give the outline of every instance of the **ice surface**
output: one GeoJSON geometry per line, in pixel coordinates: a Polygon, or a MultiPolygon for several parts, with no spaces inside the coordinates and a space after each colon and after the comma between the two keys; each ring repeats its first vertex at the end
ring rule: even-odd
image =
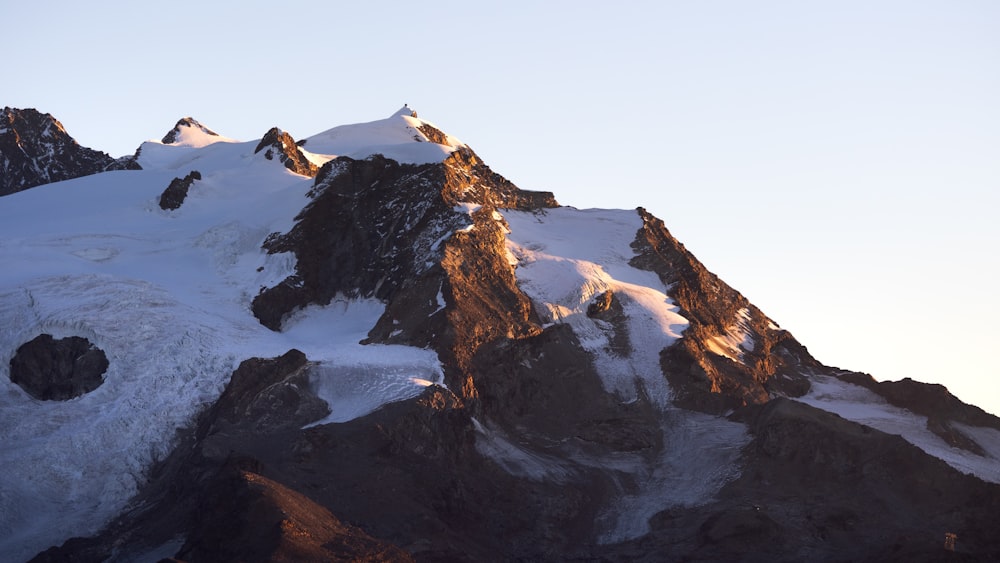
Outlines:
{"type": "Polygon", "coordinates": [[[986,481],[1000,483],[1000,430],[956,424],[954,427],[976,441],[986,451],[986,456],[980,456],[948,444],[941,438],[927,429],[927,418],[887,403],[884,399],[868,389],[829,376],[811,375],[810,380],[812,386],[809,393],[797,400],[815,407],[837,414],[846,419],[863,424],[887,433],[898,435],[927,453],[942,460],[964,473],[972,474],[986,481]]]}
{"type": "Polygon", "coordinates": [[[0,419],[0,552],[5,560],[20,561],[71,536],[92,534],[122,509],[141,484],[149,464],[169,453],[176,430],[189,423],[200,409],[215,400],[238,363],[247,358],[276,356],[296,347],[319,364],[313,379],[320,396],[332,404],[331,421],[342,421],[419,392],[423,385],[440,380],[440,367],[432,352],[401,346],[382,346],[374,356],[359,343],[384,310],[382,303],[341,301],[300,311],[281,334],[265,329],[251,314],[248,306],[261,287],[275,284],[295,269],[291,254],[265,255],[260,246],[270,232],[286,232],[307,200],[312,182],[252,153],[256,143],[237,143],[214,137],[211,145],[145,143],[139,159],[145,170],[111,172],[44,186],[0,198],[0,261],[9,266],[0,270],[0,419]],[[103,385],[87,395],[65,402],[37,402],[9,380],[9,361],[17,347],[41,333],[85,336],[107,353],[110,363],[103,385]],[[172,179],[194,169],[201,171],[181,209],[162,211],[157,199],[172,179]]]}

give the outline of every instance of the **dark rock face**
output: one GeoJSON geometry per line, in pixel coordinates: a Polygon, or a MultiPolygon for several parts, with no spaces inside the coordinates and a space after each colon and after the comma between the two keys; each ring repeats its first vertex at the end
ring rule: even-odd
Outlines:
{"type": "Polygon", "coordinates": [[[175,127],[164,136],[161,141],[164,144],[173,144],[177,142],[180,137],[183,130],[182,128],[192,128],[197,129],[206,134],[212,136],[218,136],[218,134],[202,125],[196,120],[190,117],[184,117],[175,124],[175,127]]]}
{"type": "Polygon", "coordinates": [[[236,561],[345,561],[405,562],[413,560],[404,550],[371,537],[359,528],[343,523],[326,509],[300,494],[272,480],[253,472],[234,468],[230,465],[221,469],[200,503],[192,532],[175,558],[189,563],[236,561]]]}
{"type": "Polygon", "coordinates": [[[165,190],[161,194],[159,202],[160,208],[164,210],[174,210],[179,208],[183,203],[186,198],[189,189],[196,179],[201,181],[202,177],[199,171],[192,171],[183,178],[174,178],[165,190]]]}
{"type": "Polygon", "coordinates": [[[436,144],[448,145],[447,135],[438,129],[428,124],[423,124],[417,128],[427,139],[436,144]]]}
{"type": "Polygon", "coordinates": [[[10,379],[35,398],[41,400],[68,400],[90,392],[99,387],[103,382],[103,376],[109,366],[109,362],[104,352],[84,338],[74,336],[55,340],[51,335],[42,334],[19,347],[10,361],[10,379]]]}
{"type": "Polygon", "coordinates": [[[5,107],[0,114],[0,196],[13,193],[40,185],[94,174],[113,167],[115,160],[105,153],[81,146],[68,134],[60,123],[51,115],[41,113],[34,109],[20,109],[5,107]]]}
{"type": "Polygon", "coordinates": [[[809,390],[809,385],[803,373],[806,369],[825,370],[787,331],[781,330],[745,298],[710,272],[670,234],[661,221],[640,208],[639,213],[644,223],[632,246],[638,255],[630,262],[633,266],[655,272],[670,289],[668,293],[679,306],[681,315],[691,321],[682,338],[661,353],[662,368],[677,396],[675,403],[686,408],[713,413],[721,413],[741,406],[767,402],[773,392],[788,396],[800,396],[809,390]],[[714,347],[728,333],[748,337],[752,345],[722,354],[718,352],[721,343],[714,347]]]}
{"type": "Polygon", "coordinates": [[[351,296],[370,296],[390,302],[400,287],[418,286],[430,291],[420,310],[433,306],[435,294],[442,286],[428,287],[426,279],[440,277],[440,266],[423,266],[441,260],[445,238],[452,232],[467,225],[469,219],[453,209],[459,202],[485,203],[481,215],[490,217],[485,206],[524,208],[540,202],[556,203],[550,194],[521,191],[488,169],[472,154],[460,155],[457,151],[442,164],[411,165],[398,163],[377,155],[362,161],[342,157],[325,164],[317,176],[311,195],[313,200],[297,217],[295,227],[288,233],[269,238],[264,247],[271,253],[293,251],[298,259],[297,273],[277,286],[265,290],[253,302],[253,312],[265,326],[277,330],[284,315],[311,303],[326,304],[339,292],[351,296]]]}
{"type": "Polygon", "coordinates": [[[287,133],[275,127],[270,129],[261,140],[255,149],[254,154],[264,151],[264,157],[269,160],[276,158],[290,170],[295,173],[311,177],[317,176],[318,167],[306,158],[293,138],[287,133]]]}

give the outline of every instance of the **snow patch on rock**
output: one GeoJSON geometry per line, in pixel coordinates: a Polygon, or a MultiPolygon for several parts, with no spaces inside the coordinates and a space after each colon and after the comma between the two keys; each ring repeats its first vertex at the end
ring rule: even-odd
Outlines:
{"type": "Polygon", "coordinates": [[[507,249],[516,262],[516,273],[520,287],[537,305],[545,323],[569,323],[585,349],[594,354],[596,366],[606,388],[626,401],[636,400],[641,386],[660,407],[666,407],[671,395],[659,363],[659,352],[679,338],[689,322],[678,313],[678,307],[666,294],[666,288],[655,273],[635,268],[628,264],[633,256],[630,246],[642,224],[641,218],[633,211],[589,209],[584,211],[562,206],[543,213],[504,211],[503,215],[509,226],[507,249]],[[588,307],[596,296],[610,290],[620,298],[628,323],[632,351],[625,357],[612,353],[607,325],[586,315],[588,307]]]}

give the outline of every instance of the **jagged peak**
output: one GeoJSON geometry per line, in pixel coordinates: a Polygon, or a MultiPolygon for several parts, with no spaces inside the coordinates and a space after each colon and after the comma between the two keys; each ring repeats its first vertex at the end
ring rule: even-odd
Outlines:
{"type": "Polygon", "coordinates": [[[0,115],[0,159],[3,163],[3,173],[0,177],[0,196],[5,195],[40,185],[101,172],[113,163],[114,159],[100,151],[81,146],[51,114],[41,112],[33,108],[21,109],[5,106],[0,115]]]}
{"type": "Polygon", "coordinates": [[[58,134],[65,137],[76,145],[76,141],[69,136],[64,127],[55,117],[48,113],[44,113],[34,108],[26,108],[22,109],[5,106],[3,110],[3,120],[7,125],[16,128],[26,126],[38,130],[38,134],[43,134],[51,128],[55,128],[58,134]]]}
{"type": "Polygon", "coordinates": [[[271,160],[277,155],[280,162],[284,164],[286,168],[298,174],[312,177],[316,175],[318,167],[301,148],[291,135],[277,127],[272,127],[262,138],[254,150],[255,155],[264,150],[264,158],[271,160]]]}
{"type": "Polygon", "coordinates": [[[184,117],[177,121],[174,127],[161,139],[162,144],[179,146],[200,147],[219,142],[236,142],[235,140],[222,136],[210,129],[191,117],[184,117]]]}

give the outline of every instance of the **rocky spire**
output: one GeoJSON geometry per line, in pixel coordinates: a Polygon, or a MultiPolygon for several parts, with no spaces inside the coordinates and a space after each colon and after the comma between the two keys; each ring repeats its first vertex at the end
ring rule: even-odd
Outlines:
{"type": "Polygon", "coordinates": [[[289,134],[276,127],[272,127],[264,136],[258,144],[254,151],[255,155],[264,150],[264,157],[269,160],[276,158],[291,171],[305,176],[314,177],[318,171],[318,167],[308,160],[295,141],[289,134]]]}

